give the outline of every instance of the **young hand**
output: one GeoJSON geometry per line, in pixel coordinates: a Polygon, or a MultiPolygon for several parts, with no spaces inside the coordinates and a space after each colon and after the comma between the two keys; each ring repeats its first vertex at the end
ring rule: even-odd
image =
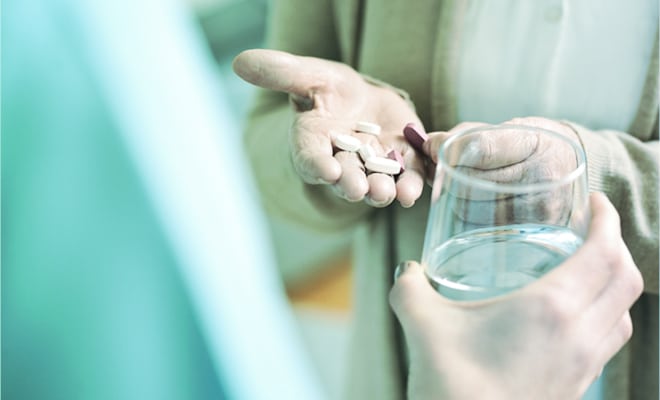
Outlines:
{"type": "Polygon", "coordinates": [[[641,276],[622,240],[617,212],[604,195],[598,193],[591,196],[593,216],[588,237],[583,246],[565,262],[532,284],[500,297],[474,302],[460,302],[448,300],[433,290],[418,263],[411,262],[397,280],[390,294],[390,302],[404,330],[410,360],[409,397],[415,400],[442,398],[451,399],[578,399],[601,372],[605,364],[632,336],[632,324],[628,310],[642,292],[643,284],[641,276]]]}

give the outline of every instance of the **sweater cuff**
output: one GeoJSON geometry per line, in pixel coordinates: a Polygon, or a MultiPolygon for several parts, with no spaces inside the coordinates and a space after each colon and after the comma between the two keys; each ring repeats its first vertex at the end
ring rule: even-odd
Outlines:
{"type": "Polygon", "coordinates": [[[590,192],[595,192],[595,191],[607,193],[611,185],[611,180],[607,179],[613,170],[612,163],[611,146],[603,137],[581,125],[568,121],[560,121],[564,124],[571,128],[579,138],[586,155],[588,183],[590,192]]]}

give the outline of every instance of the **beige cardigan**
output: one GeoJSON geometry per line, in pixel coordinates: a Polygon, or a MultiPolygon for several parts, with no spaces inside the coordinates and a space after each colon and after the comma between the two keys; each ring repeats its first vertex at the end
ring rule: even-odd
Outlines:
{"type": "MultiPolygon", "coordinates": [[[[293,170],[287,146],[287,138],[291,117],[287,97],[280,93],[259,91],[247,125],[245,143],[268,211],[318,230],[345,230],[354,234],[355,315],[346,397],[352,399],[402,399],[405,392],[405,363],[402,359],[399,333],[386,301],[393,267],[399,260],[420,258],[429,202],[428,189],[412,209],[404,209],[396,205],[383,209],[373,209],[362,204],[350,204],[329,199],[316,187],[304,185],[293,170]]],[[[408,93],[428,131],[447,129],[458,123],[452,79],[461,38],[461,21],[465,1],[405,0],[281,0],[274,2],[268,34],[268,46],[298,54],[343,61],[364,74],[408,93]]],[[[630,343],[615,358],[605,372],[606,399],[658,399],[658,54],[657,39],[636,118],[626,133],[605,130],[593,131],[572,120],[586,148],[591,189],[605,192],[621,214],[623,237],[645,279],[645,292],[633,308],[634,334],[630,343]]]]}

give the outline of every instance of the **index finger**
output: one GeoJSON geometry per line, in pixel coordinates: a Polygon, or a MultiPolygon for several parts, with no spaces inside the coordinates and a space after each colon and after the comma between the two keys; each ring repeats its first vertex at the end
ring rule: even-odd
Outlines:
{"type": "Polygon", "coordinates": [[[299,56],[281,51],[266,49],[252,49],[241,52],[234,60],[232,66],[235,73],[245,81],[263,88],[287,93],[291,95],[295,103],[304,105],[304,109],[312,109],[314,105],[314,94],[322,90],[328,84],[336,81],[341,74],[336,71],[345,71],[347,67],[337,62],[311,57],[299,56]]]}

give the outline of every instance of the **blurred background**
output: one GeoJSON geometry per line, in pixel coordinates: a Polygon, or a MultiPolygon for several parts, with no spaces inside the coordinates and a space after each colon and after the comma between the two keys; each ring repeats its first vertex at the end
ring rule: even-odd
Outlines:
{"type": "MultiPolygon", "coordinates": [[[[270,235],[273,241],[278,268],[286,284],[288,296],[294,307],[306,346],[333,398],[339,394],[343,379],[341,366],[344,361],[351,302],[350,237],[345,235],[320,234],[291,224],[286,221],[270,217],[267,221],[270,235]]],[[[236,116],[239,122],[244,120],[254,88],[237,77],[231,69],[232,59],[242,50],[264,46],[264,37],[267,26],[268,0],[188,0],[216,62],[236,116]]]]}
{"type": "Polygon", "coordinates": [[[351,314],[351,275],[349,237],[317,234],[263,215],[241,149],[240,132],[254,89],[233,75],[230,62],[241,50],[263,46],[269,5],[267,0],[159,0],[95,2],[80,0],[9,0],[2,2],[2,393],[6,399],[293,399],[336,398],[340,395],[351,314]]]}

